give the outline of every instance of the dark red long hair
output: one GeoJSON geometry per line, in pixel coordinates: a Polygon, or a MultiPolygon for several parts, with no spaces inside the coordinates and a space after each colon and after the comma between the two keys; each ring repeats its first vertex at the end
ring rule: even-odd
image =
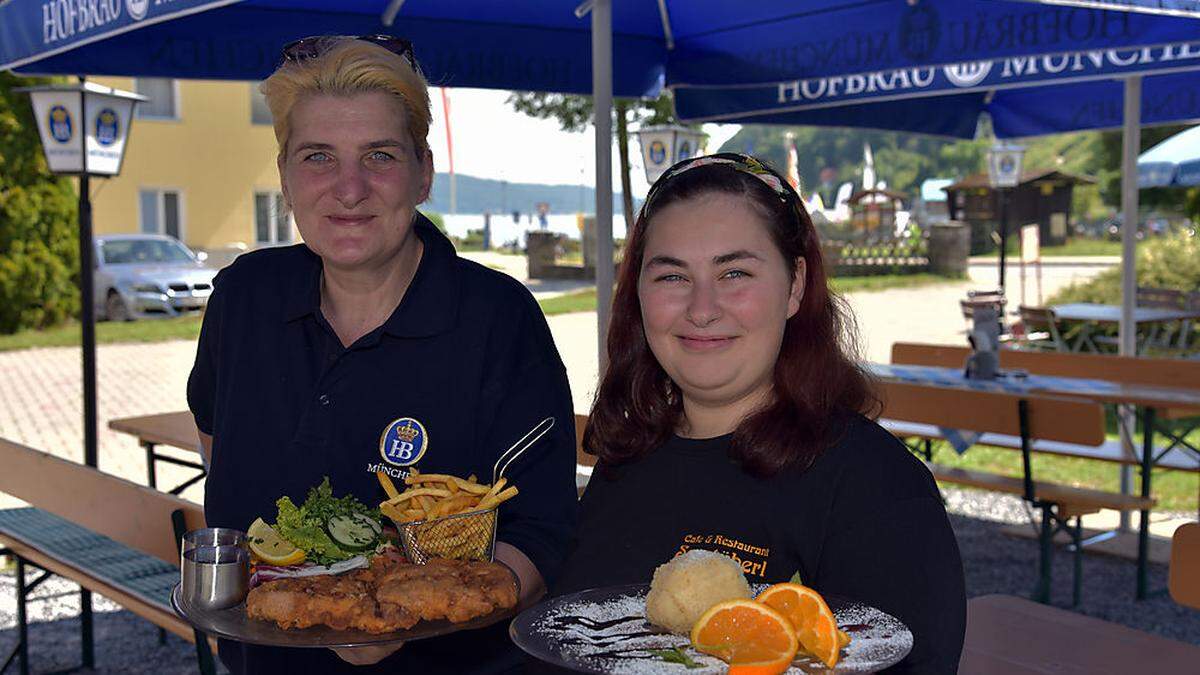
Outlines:
{"type": "MultiPolygon", "coordinates": [[[[651,189],[632,229],[619,273],[607,339],[608,365],[599,386],[583,442],[585,450],[611,465],[631,462],[665,443],[678,428],[683,413],[681,392],[656,360],[645,337],[638,288],[648,230],[658,212],[668,205],[717,192],[742,197],[763,219],[791,271],[800,257],[805,258],[805,287],[798,311],[787,322],[773,377],[773,396],[770,402],[743,420],[734,431],[730,454],[743,468],[755,476],[771,476],[792,465],[805,470],[833,440],[838,421],[853,413],[878,414],[879,403],[868,378],[852,358],[858,353],[852,321],[843,301],[829,290],[817,233],[798,196],[778,173],[758,160],[780,183],[786,195],[782,197],[759,177],[726,164],[708,164],[677,173],[669,170],[651,189]]],[[[745,157],[725,154],[717,157],[745,157]]]]}

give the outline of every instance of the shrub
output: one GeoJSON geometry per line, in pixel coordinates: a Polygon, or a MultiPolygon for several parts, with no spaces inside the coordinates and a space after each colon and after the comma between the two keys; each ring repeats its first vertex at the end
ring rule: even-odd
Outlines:
{"type": "Polygon", "coordinates": [[[47,171],[27,94],[11,92],[14,87],[42,83],[47,81],[20,78],[0,71],[0,333],[12,333],[25,328],[41,328],[60,323],[79,311],[78,272],[78,238],[75,190],[67,179],[54,176],[47,171]]]}
{"type": "MultiPolygon", "coordinates": [[[[1200,290],[1200,236],[1190,236],[1186,233],[1151,239],[1139,245],[1136,267],[1137,286],[1174,289],[1189,292],[1200,290]]],[[[1119,266],[1105,271],[1085,282],[1071,285],[1061,290],[1048,300],[1047,304],[1061,304],[1075,302],[1088,302],[1106,304],[1120,304],[1122,300],[1121,285],[1121,269],[1119,266]]]]}

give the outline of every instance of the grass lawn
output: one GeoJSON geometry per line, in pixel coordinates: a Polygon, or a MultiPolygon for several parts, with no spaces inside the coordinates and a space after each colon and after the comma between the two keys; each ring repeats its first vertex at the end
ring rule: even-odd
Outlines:
{"type": "Polygon", "coordinates": [[[841,293],[878,291],[896,288],[905,288],[947,283],[962,280],[954,278],[924,273],[915,274],[863,276],[851,277],[834,277],[829,281],[834,292],[841,293]]]}
{"type": "MultiPolygon", "coordinates": [[[[906,275],[887,275],[833,278],[831,283],[834,290],[840,293],[877,291],[891,288],[912,287],[951,282],[955,279],[929,274],[910,274],[906,275]]],[[[568,294],[540,300],[539,305],[547,316],[576,312],[590,312],[596,310],[596,293],[594,289],[587,289],[568,294]]]]}
{"type": "Polygon", "coordinates": [[[589,288],[583,290],[549,298],[538,300],[539,305],[546,316],[577,312],[590,312],[596,310],[596,288],[589,288]]]}
{"type": "MultiPolygon", "coordinates": [[[[97,344],[151,342],[179,339],[195,340],[199,335],[200,317],[186,317],[175,319],[149,320],[117,323],[100,321],[97,325],[97,344]]],[[[0,335],[0,352],[22,349],[44,347],[79,346],[81,339],[80,326],[76,321],[59,327],[43,330],[27,330],[9,335],[0,335]]],[[[928,274],[911,274],[834,278],[831,282],[834,289],[840,293],[883,290],[888,288],[909,287],[949,282],[949,278],[928,274]]],[[[596,311],[596,294],[594,288],[538,301],[546,316],[576,312],[596,311]]],[[[494,269],[501,269],[495,265],[488,265],[494,269]]]]}
{"type": "MultiPolygon", "coordinates": [[[[155,342],[179,339],[195,340],[200,333],[200,317],[185,317],[176,319],[150,320],[127,322],[98,322],[96,332],[97,344],[155,342]]],[[[27,330],[9,335],[0,335],[0,352],[32,348],[72,346],[79,346],[81,342],[81,327],[76,321],[61,326],[44,330],[27,330]]],[[[594,288],[538,301],[547,316],[573,312],[596,311],[596,294],[594,288]]]]}
{"type": "MultiPolygon", "coordinates": [[[[179,318],[125,322],[98,322],[96,328],[96,344],[155,342],[178,339],[195,340],[199,335],[201,319],[197,316],[179,318]]],[[[78,322],[72,322],[62,326],[40,331],[28,330],[9,335],[0,335],[0,351],[44,347],[79,346],[81,342],[81,329],[78,322]]]]}
{"type": "MultiPolygon", "coordinates": [[[[1031,466],[1034,478],[1038,480],[1113,492],[1119,491],[1119,465],[1110,462],[1033,453],[1031,466]]],[[[973,446],[960,456],[945,442],[934,442],[933,447],[933,461],[939,464],[1018,477],[1022,476],[1021,455],[1019,450],[981,446],[973,446]]],[[[1159,500],[1155,510],[1180,511],[1195,514],[1198,507],[1197,473],[1154,468],[1152,477],[1153,495],[1159,500]]],[[[1140,491],[1140,480],[1135,467],[1133,481],[1135,495],[1140,491]]],[[[1195,445],[1200,439],[1200,429],[1189,435],[1188,439],[1195,445]]],[[[1110,438],[1116,438],[1116,434],[1110,434],[1110,438]]]]}
{"type": "MultiPolygon", "coordinates": [[[[1066,244],[1059,246],[1042,246],[1040,252],[1043,257],[1092,256],[1121,256],[1121,242],[1104,239],[1096,239],[1075,237],[1069,240],[1066,244]]],[[[1010,257],[1019,255],[1019,240],[1010,236],[1007,248],[1010,257]]],[[[999,257],[998,250],[982,255],[984,257],[999,257]]]]}
{"type": "Polygon", "coordinates": [[[479,253],[486,252],[525,258],[525,253],[521,251],[515,251],[507,247],[494,245],[485,251],[482,246],[482,242],[467,242],[455,241],[455,248],[458,253],[479,253]]]}

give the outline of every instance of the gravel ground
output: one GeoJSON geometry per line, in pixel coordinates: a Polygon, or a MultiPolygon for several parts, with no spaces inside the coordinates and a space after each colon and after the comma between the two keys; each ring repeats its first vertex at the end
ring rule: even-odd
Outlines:
{"type": "MultiPolygon", "coordinates": [[[[1009,523],[1027,522],[1022,500],[1004,495],[949,489],[944,492],[964,561],[968,597],[996,593],[1027,596],[1036,581],[1037,541],[1004,535],[999,529],[1009,523]]],[[[1083,596],[1080,613],[1200,646],[1200,612],[1176,605],[1164,592],[1142,602],[1134,602],[1135,566],[1131,561],[1093,554],[1085,556],[1083,596]]],[[[194,650],[190,644],[171,634],[159,645],[157,628],[98,595],[95,600],[96,670],[90,672],[171,675],[196,672],[194,650]]],[[[40,587],[35,595],[46,599],[30,604],[32,670],[37,674],[78,665],[80,652],[77,586],[54,578],[40,587]]],[[[0,659],[5,658],[16,642],[13,570],[0,574],[0,659]]],[[[1052,601],[1059,607],[1070,606],[1071,554],[1060,549],[1054,559],[1053,577],[1057,583],[1052,601]]],[[[1150,565],[1150,589],[1166,589],[1167,568],[1160,565],[1150,565]]]]}
{"type": "MultiPolygon", "coordinates": [[[[194,646],[169,632],[161,645],[157,627],[105,598],[93,594],[96,669],[74,672],[140,675],[194,675],[197,671],[194,646]]],[[[81,644],[78,618],[79,606],[78,585],[53,576],[35,590],[36,600],[27,605],[30,617],[29,650],[32,673],[45,673],[77,667],[81,662],[81,644]]],[[[14,570],[10,567],[0,574],[0,664],[7,657],[17,642],[14,570]]],[[[9,672],[16,673],[15,663],[9,672]]]]}

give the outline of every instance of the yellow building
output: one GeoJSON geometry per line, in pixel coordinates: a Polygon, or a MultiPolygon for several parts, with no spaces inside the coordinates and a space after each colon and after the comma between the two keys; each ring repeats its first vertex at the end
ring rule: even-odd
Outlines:
{"type": "Polygon", "coordinates": [[[93,181],[93,219],[96,234],[149,232],[174,235],[193,249],[212,252],[215,264],[225,264],[237,250],[298,241],[293,223],[284,212],[275,160],[276,145],[269,114],[255,83],[137,78],[95,77],[99,84],[143,94],[151,99],[137,107],[121,174],[115,179],[93,181]]]}

